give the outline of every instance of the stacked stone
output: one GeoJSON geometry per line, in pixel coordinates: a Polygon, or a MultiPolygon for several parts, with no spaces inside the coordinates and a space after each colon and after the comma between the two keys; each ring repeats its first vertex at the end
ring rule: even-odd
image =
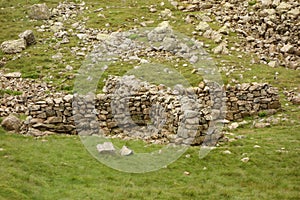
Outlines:
{"type": "MultiPolygon", "coordinates": [[[[34,87],[39,88],[40,93],[34,93],[31,89],[25,90],[25,100],[17,96],[5,95],[1,100],[1,116],[12,111],[25,111],[27,118],[21,131],[34,135],[61,133],[86,135],[101,134],[105,136],[123,138],[137,138],[152,142],[158,141],[190,145],[201,144],[204,140],[213,142],[220,136],[216,125],[221,123],[225,116],[229,120],[239,120],[246,116],[255,115],[262,111],[273,112],[280,108],[278,90],[265,83],[248,83],[232,86],[227,86],[226,91],[216,83],[200,83],[198,87],[192,88],[185,88],[177,84],[173,89],[160,85],[151,85],[131,77],[120,78],[112,77],[107,80],[104,94],[68,95],[60,93],[46,93],[47,85],[31,83],[34,87]],[[15,98],[18,102],[22,109],[13,104],[15,98]]],[[[9,79],[5,84],[5,88],[10,88],[9,83],[19,83],[9,79]]]]}
{"type": "Polygon", "coordinates": [[[95,107],[95,95],[91,93],[89,93],[85,95],[75,95],[72,103],[73,113],[77,133],[83,136],[87,135],[100,134],[99,125],[97,115],[99,111],[95,107]]]}
{"type": "Polygon", "coordinates": [[[63,97],[51,98],[47,98],[43,101],[38,101],[34,103],[30,103],[28,106],[29,117],[26,118],[25,124],[27,125],[28,133],[35,135],[43,135],[46,130],[48,135],[50,131],[52,133],[57,133],[76,134],[73,117],[72,110],[72,105],[73,95],[67,95],[63,97]]]}
{"type": "Polygon", "coordinates": [[[280,104],[279,100],[278,91],[277,89],[272,87],[265,83],[244,83],[244,84],[233,86],[227,86],[227,110],[228,110],[226,118],[229,120],[238,120],[248,116],[257,115],[260,111],[267,110],[273,112],[280,108],[280,104]]]}
{"type": "Polygon", "coordinates": [[[54,88],[50,85],[33,80],[25,79],[21,78],[21,73],[17,72],[5,74],[0,73],[0,117],[8,116],[11,113],[17,113],[24,114],[28,115],[28,107],[29,103],[34,104],[40,100],[42,100],[46,98],[48,92],[53,92],[54,88]]]}

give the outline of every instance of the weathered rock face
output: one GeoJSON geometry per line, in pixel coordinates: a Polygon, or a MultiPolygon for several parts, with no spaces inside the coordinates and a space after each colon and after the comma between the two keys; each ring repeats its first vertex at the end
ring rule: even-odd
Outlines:
{"type": "Polygon", "coordinates": [[[5,130],[10,131],[19,132],[20,130],[20,128],[22,124],[21,120],[13,114],[8,115],[10,116],[4,118],[1,124],[1,125],[5,130]]]}
{"type": "Polygon", "coordinates": [[[31,19],[42,20],[46,20],[50,18],[51,17],[51,13],[49,9],[45,3],[43,4],[36,4],[31,6],[28,12],[28,14],[31,19]]]}
{"type": "Polygon", "coordinates": [[[4,53],[9,54],[13,54],[22,52],[26,47],[26,41],[23,39],[19,39],[17,40],[13,40],[5,41],[1,44],[1,48],[4,53]]]}

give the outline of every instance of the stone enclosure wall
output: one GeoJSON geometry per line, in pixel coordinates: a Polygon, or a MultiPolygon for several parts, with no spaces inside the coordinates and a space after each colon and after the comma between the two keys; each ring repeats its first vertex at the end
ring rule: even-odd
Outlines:
{"type": "MultiPolygon", "coordinates": [[[[36,85],[32,83],[34,87],[39,88],[40,93],[28,92],[30,89],[18,96],[5,95],[1,99],[0,116],[5,116],[13,112],[24,113],[27,117],[22,126],[21,132],[34,135],[40,135],[60,133],[73,134],[79,133],[84,135],[101,134],[111,137],[130,138],[139,138],[151,142],[166,142],[190,144],[200,144],[208,134],[214,139],[220,135],[214,134],[215,130],[208,129],[212,122],[224,123],[223,116],[228,120],[239,120],[247,116],[256,115],[260,112],[276,112],[280,107],[277,89],[265,83],[249,83],[225,87],[225,93],[213,86],[209,87],[201,82],[198,87],[184,89],[183,87],[177,86],[171,89],[162,85],[156,86],[138,80],[133,77],[128,76],[124,78],[114,77],[109,78],[104,89],[104,93],[95,95],[91,94],[85,96],[46,92],[52,88],[46,85],[36,85]]],[[[6,83],[17,83],[17,79],[8,77],[6,83]]]]}

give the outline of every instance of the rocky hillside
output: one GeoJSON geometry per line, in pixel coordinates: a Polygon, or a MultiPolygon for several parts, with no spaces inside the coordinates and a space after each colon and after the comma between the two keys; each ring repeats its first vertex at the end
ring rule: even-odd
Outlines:
{"type": "Polygon", "coordinates": [[[233,45],[232,49],[254,53],[260,57],[260,62],[265,63],[273,67],[282,66],[293,69],[300,69],[300,42],[299,38],[300,34],[300,5],[299,1],[290,0],[286,1],[274,0],[255,0],[251,1],[231,0],[227,1],[213,0],[208,1],[202,0],[176,1],[170,0],[171,4],[181,11],[189,13],[185,19],[187,23],[193,23],[200,32],[194,34],[199,34],[209,38],[214,38],[216,42],[224,43],[224,46],[233,45]],[[218,32],[226,36],[230,31],[237,34],[241,42],[230,44],[227,39],[221,40],[222,35],[218,35],[218,32]],[[217,21],[222,27],[216,34],[205,22],[217,21]]]}

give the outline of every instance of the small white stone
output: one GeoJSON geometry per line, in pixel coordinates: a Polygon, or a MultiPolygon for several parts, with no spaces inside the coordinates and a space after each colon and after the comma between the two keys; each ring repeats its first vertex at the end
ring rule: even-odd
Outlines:
{"type": "Polygon", "coordinates": [[[246,163],[251,159],[249,157],[245,157],[240,160],[245,163],[246,163]]]}
{"type": "Polygon", "coordinates": [[[223,154],[232,154],[231,151],[227,150],[223,151],[223,154]]]}

